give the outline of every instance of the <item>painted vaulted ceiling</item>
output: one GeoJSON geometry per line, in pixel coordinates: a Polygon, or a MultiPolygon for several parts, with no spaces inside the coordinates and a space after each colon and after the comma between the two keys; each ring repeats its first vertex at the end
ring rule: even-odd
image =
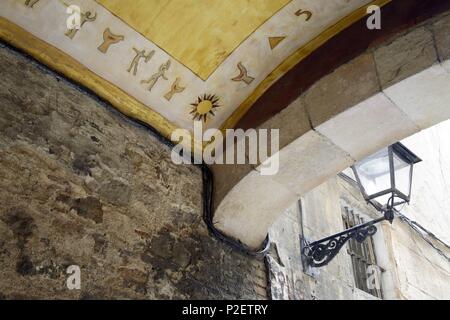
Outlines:
{"type": "Polygon", "coordinates": [[[1,0],[0,5],[0,38],[26,51],[46,64],[92,90],[126,114],[147,123],[168,137],[175,128],[184,128],[192,131],[194,120],[202,120],[208,128],[232,128],[252,105],[273,83],[326,41],[365,15],[368,4],[384,5],[390,0],[159,0],[1,0]],[[81,8],[81,29],[67,29],[68,9],[72,4],[81,8]]]}

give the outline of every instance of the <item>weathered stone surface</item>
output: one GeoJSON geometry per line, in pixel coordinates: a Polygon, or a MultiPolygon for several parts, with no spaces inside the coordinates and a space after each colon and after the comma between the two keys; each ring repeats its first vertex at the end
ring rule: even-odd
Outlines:
{"type": "Polygon", "coordinates": [[[213,209],[216,210],[218,206],[223,199],[228,193],[241,179],[254,170],[254,166],[249,164],[245,164],[225,165],[216,164],[209,166],[214,177],[214,193],[213,197],[214,201],[213,209]]]}
{"type": "MultiPolygon", "coordinates": [[[[260,181],[249,168],[241,171],[224,169],[217,175],[216,184],[219,196],[215,198],[216,220],[223,232],[235,236],[248,245],[253,245],[254,239],[263,239],[268,231],[260,229],[261,225],[269,215],[260,211],[267,210],[273,213],[269,225],[292,201],[285,194],[270,202],[271,211],[267,209],[274,181],[278,190],[282,188],[298,194],[307,191],[317,183],[310,184],[306,177],[312,173],[316,178],[323,174],[323,170],[318,170],[320,162],[317,156],[321,148],[317,145],[300,155],[292,155],[286,150],[298,150],[297,141],[301,141],[317,132],[339,151],[330,161],[338,160],[344,154],[351,160],[358,160],[381,147],[402,139],[413,133],[447,119],[449,114],[447,77],[450,69],[450,61],[438,64],[435,46],[446,46],[448,14],[433,18],[405,33],[392,34],[390,39],[384,39],[370,47],[366,52],[340,67],[317,82],[289,106],[262,124],[259,128],[280,128],[281,161],[280,172],[266,182],[260,181]],[[259,237],[255,237],[255,227],[257,221],[260,232],[259,237]],[[311,162],[307,165],[300,161],[307,156],[311,162]],[[295,170],[285,169],[292,163],[295,170]],[[278,203],[280,207],[275,208],[274,201],[278,203]],[[432,38],[434,28],[436,41],[432,38]],[[385,95],[389,98],[377,99],[385,95]]],[[[330,164],[324,167],[329,170],[330,164]]]]}
{"type": "Polygon", "coordinates": [[[388,45],[381,47],[374,52],[374,55],[380,81],[382,87],[386,88],[425,69],[437,62],[437,55],[434,44],[432,32],[424,27],[420,27],[396,39],[388,45]]]}
{"type": "Polygon", "coordinates": [[[146,129],[135,124],[103,104],[8,49],[0,46],[0,203],[0,292],[2,298],[64,298],[87,299],[118,298],[181,298],[204,299],[242,298],[249,299],[262,298],[261,289],[260,270],[264,270],[263,262],[240,254],[212,238],[202,220],[202,174],[199,168],[192,166],[179,166],[172,163],[169,149],[146,129]],[[68,290],[66,268],[71,265],[78,265],[81,270],[81,290],[68,290]]]}
{"type": "Polygon", "coordinates": [[[434,34],[434,37],[440,61],[444,61],[450,59],[450,15],[448,12],[445,16],[441,17],[432,25],[432,29],[434,34]]]}
{"type": "Polygon", "coordinates": [[[335,117],[332,121],[327,121],[315,129],[325,136],[337,146],[346,152],[355,160],[360,160],[364,155],[371,154],[386,146],[396,142],[399,137],[406,137],[420,130],[391,100],[381,93],[376,95],[345,111],[335,117]],[[396,126],[397,123],[402,123],[402,126],[396,126]],[[367,142],[377,141],[377,143],[369,143],[367,142]]]}
{"type": "Polygon", "coordinates": [[[384,90],[389,99],[419,127],[423,129],[430,127],[450,118],[450,110],[449,106],[450,102],[450,73],[441,64],[437,64],[384,90]]]}
{"type": "Polygon", "coordinates": [[[373,95],[379,91],[379,86],[374,61],[371,54],[367,53],[358,57],[337,69],[332,73],[324,77],[311,87],[304,95],[304,103],[311,118],[312,125],[315,127],[328,120],[338,114],[366,99],[373,95]]]}
{"type": "Polygon", "coordinates": [[[280,129],[279,135],[280,137],[280,149],[284,147],[295,140],[295,139],[304,134],[311,129],[310,119],[301,97],[287,107],[264,123],[258,129],[280,129]]]}

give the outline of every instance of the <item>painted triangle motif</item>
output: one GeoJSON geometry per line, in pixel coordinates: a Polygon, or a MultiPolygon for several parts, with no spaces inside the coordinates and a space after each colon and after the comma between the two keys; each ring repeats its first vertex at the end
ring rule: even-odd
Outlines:
{"type": "Polygon", "coordinates": [[[270,47],[272,50],[278,46],[286,37],[284,36],[280,36],[282,37],[269,37],[269,41],[270,47]]]}

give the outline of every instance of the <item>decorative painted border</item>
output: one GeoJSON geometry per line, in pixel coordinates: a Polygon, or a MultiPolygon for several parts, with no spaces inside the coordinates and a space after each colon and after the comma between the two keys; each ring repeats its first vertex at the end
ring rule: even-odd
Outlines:
{"type": "MultiPolygon", "coordinates": [[[[169,138],[172,131],[178,127],[163,116],[110,82],[104,79],[61,50],[36,37],[7,19],[0,17],[0,38],[25,51],[47,65],[78,83],[91,89],[102,98],[111,102],[113,106],[126,115],[151,125],[164,136],[169,138]]],[[[289,56],[281,64],[259,83],[256,88],[222,124],[221,129],[234,127],[241,117],[250,109],[253,104],[271,85],[312,52],[334,36],[366,15],[366,7],[373,4],[383,6],[392,0],[376,0],[371,3],[367,4],[345,17],[289,56]]],[[[245,66],[240,62],[236,69],[235,77],[228,80],[250,84],[255,79],[249,75],[245,66]]],[[[171,88],[175,92],[180,89],[177,85],[176,78],[171,88]]],[[[281,39],[275,39],[270,44],[275,47],[281,39]]]]}
{"type": "Polygon", "coordinates": [[[178,128],[162,116],[126,93],[122,90],[91,71],[66,53],[36,37],[3,17],[0,17],[0,39],[24,51],[28,54],[36,58],[37,60],[64,75],[71,80],[90,89],[94,92],[101,98],[108,101],[117,109],[124,114],[134,119],[141,121],[150,125],[165,137],[170,139],[171,132],[178,128]]]}
{"type": "Polygon", "coordinates": [[[233,113],[221,126],[221,130],[224,130],[228,128],[233,128],[251,107],[270,87],[275,82],[314,51],[340,32],[367,15],[367,11],[366,8],[371,5],[376,5],[382,8],[393,0],[375,0],[370,4],[362,7],[344,18],[323,32],[304,46],[300,48],[285,60],[262,81],[254,91],[233,113]]]}

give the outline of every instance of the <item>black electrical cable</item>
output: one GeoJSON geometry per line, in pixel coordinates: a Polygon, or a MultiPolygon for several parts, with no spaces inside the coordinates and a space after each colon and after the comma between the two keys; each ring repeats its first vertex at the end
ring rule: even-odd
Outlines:
{"type": "Polygon", "coordinates": [[[414,231],[420,235],[422,239],[430,245],[437,253],[443,257],[449,262],[450,262],[450,257],[445,254],[442,250],[437,247],[428,239],[423,235],[424,233],[431,238],[436,241],[440,243],[446,248],[450,250],[450,246],[448,245],[431,232],[419,224],[415,221],[413,221],[404,215],[400,212],[396,210],[395,211],[399,217],[400,220],[408,224],[414,231]]]}
{"type": "Polygon", "coordinates": [[[212,208],[213,184],[213,175],[211,171],[205,164],[201,165],[203,177],[203,190],[204,212],[204,220],[210,232],[218,239],[237,250],[248,255],[255,256],[264,256],[269,252],[270,243],[268,235],[262,245],[261,249],[256,251],[249,248],[237,240],[227,236],[220,231],[214,226],[212,208]]]}

